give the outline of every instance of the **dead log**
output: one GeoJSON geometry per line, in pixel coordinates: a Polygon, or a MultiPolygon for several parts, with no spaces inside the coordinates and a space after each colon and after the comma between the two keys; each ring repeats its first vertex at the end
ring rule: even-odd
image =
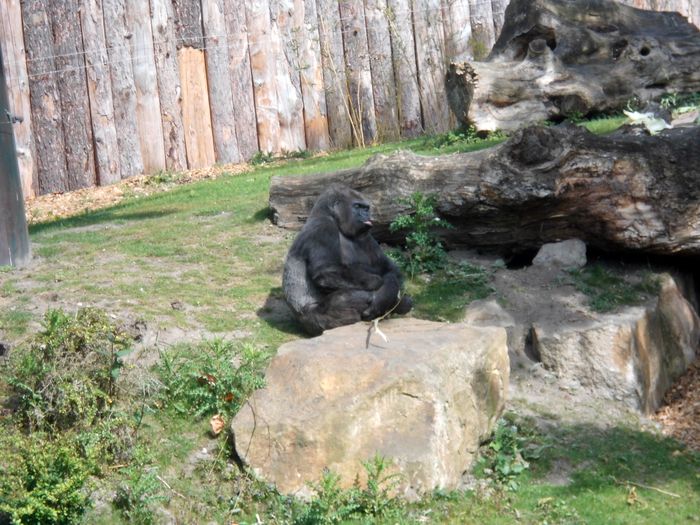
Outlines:
{"type": "Polygon", "coordinates": [[[572,2],[565,0],[513,0],[507,7],[503,29],[486,62],[454,62],[448,69],[446,80],[449,105],[461,123],[474,125],[478,130],[515,130],[524,124],[622,109],[633,99],[643,102],[657,99],[667,92],[687,93],[700,91],[700,31],[678,13],[646,11],[623,5],[611,0],[592,0],[584,2],[572,2]]]}
{"type": "Polygon", "coordinates": [[[342,182],[364,193],[373,202],[374,234],[379,240],[392,242],[400,239],[388,231],[389,222],[409,208],[401,201],[415,192],[437,195],[437,213],[454,225],[454,229],[443,231],[442,237],[450,247],[466,246],[504,253],[534,249],[545,243],[578,237],[596,248],[611,251],[626,250],[665,254],[700,255],[700,127],[671,129],[655,136],[641,135],[624,129],[607,136],[597,136],[571,124],[554,127],[531,127],[520,131],[500,146],[477,152],[427,158],[408,152],[374,156],[361,168],[306,177],[274,177],[271,182],[270,201],[274,223],[287,228],[301,227],[317,195],[332,181],[342,182]]]}

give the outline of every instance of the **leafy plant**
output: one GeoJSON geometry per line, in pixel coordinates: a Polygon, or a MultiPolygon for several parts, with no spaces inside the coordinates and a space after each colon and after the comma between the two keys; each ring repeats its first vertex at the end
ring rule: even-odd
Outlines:
{"type": "Polygon", "coordinates": [[[91,471],[90,466],[77,452],[75,447],[68,439],[64,442],[55,442],[48,440],[46,435],[38,433],[29,436],[13,433],[0,438],[3,459],[0,463],[0,522],[4,523],[3,515],[14,524],[65,524],[77,522],[89,505],[89,494],[84,488],[91,471]]]}
{"type": "Polygon", "coordinates": [[[390,225],[390,231],[395,232],[402,230],[407,230],[405,241],[405,251],[399,255],[399,261],[401,265],[412,277],[418,273],[431,273],[445,266],[446,258],[446,253],[442,244],[435,233],[436,227],[445,229],[453,227],[448,222],[438,217],[435,211],[436,198],[433,194],[428,196],[416,191],[409,199],[401,199],[401,203],[408,206],[411,211],[407,214],[398,216],[390,225]]]}
{"type": "Polygon", "coordinates": [[[154,504],[168,499],[162,492],[162,487],[154,469],[139,465],[135,465],[124,470],[125,479],[117,488],[114,504],[128,522],[137,525],[150,525],[155,523],[154,504]]]}
{"type": "Polygon", "coordinates": [[[583,293],[589,296],[591,309],[598,312],[609,312],[620,306],[639,304],[649,296],[657,292],[659,288],[659,282],[657,277],[650,273],[646,274],[641,282],[631,282],[615,274],[600,264],[596,264],[580,270],[570,270],[569,273],[573,279],[574,286],[583,293]]]}
{"type": "Polygon", "coordinates": [[[72,316],[60,310],[50,310],[45,314],[43,330],[33,339],[28,348],[20,349],[12,361],[12,371],[8,380],[11,392],[18,405],[17,414],[27,428],[31,430],[65,430],[71,428],[88,428],[110,408],[112,396],[116,394],[116,383],[123,364],[123,359],[130,351],[127,338],[109,322],[104,311],[92,308],[83,308],[72,316]]]}
{"type": "Polygon", "coordinates": [[[249,344],[234,345],[233,343],[221,340],[213,340],[200,345],[195,349],[183,347],[172,352],[162,353],[156,371],[164,386],[161,399],[167,404],[171,404],[178,411],[193,414],[200,417],[217,414],[233,415],[253,391],[264,386],[263,370],[268,358],[261,350],[249,344]]]}

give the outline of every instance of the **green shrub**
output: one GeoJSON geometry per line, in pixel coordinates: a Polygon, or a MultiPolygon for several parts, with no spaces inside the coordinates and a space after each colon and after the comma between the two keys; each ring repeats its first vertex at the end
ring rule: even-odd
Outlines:
{"type": "Polygon", "coordinates": [[[163,487],[154,469],[141,465],[135,465],[123,470],[125,477],[117,488],[114,505],[122,514],[128,523],[136,525],[150,525],[155,523],[155,515],[153,509],[154,504],[168,499],[163,493],[163,487]]]}
{"type": "Polygon", "coordinates": [[[236,345],[222,340],[214,340],[200,345],[195,348],[182,347],[166,353],[161,353],[161,358],[156,367],[156,372],[165,387],[161,393],[164,404],[173,406],[176,410],[202,417],[215,414],[234,415],[253,391],[264,386],[264,367],[267,361],[267,356],[257,348],[247,344],[236,345]]]}
{"type": "Polygon", "coordinates": [[[116,389],[116,382],[123,364],[122,358],[130,352],[127,338],[109,322],[104,312],[93,308],[82,308],[74,317],[60,310],[50,310],[45,315],[43,329],[26,348],[18,349],[11,362],[11,372],[8,378],[10,394],[16,401],[18,407],[16,413],[26,428],[32,431],[90,428],[98,418],[109,412],[116,389]]]}
{"type": "Polygon", "coordinates": [[[419,273],[431,273],[445,266],[446,260],[446,253],[442,244],[435,233],[436,228],[452,228],[448,222],[438,217],[435,211],[436,198],[433,194],[427,196],[417,191],[408,199],[403,199],[399,202],[410,207],[410,213],[398,216],[390,225],[390,231],[395,232],[402,230],[407,230],[405,241],[405,251],[398,255],[399,263],[411,277],[419,273]]]}
{"type": "Polygon", "coordinates": [[[84,486],[91,472],[91,467],[87,461],[78,454],[77,449],[70,440],[52,442],[44,435],[39,433],[29,436],[24,436],[18,433],[7,433],[0,441],[2,456],[0,463],[0,522],[3,522],[3,513],[14,524],[63,524],[76,523],[89,505],[89,495],[84,486]]]}

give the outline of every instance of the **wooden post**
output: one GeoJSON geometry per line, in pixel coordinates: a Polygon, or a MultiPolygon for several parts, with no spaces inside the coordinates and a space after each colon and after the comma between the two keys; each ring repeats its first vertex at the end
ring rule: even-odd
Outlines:
{"type": "MultiPolygon", "coordinates": [[[[23,197],[16,154],[16,148],[14,139],[12,119],[8,117],[10,109],[3,70],[0,70],[0,265],[21,266],[29,262],[31,255],[25,214],[23,197]]],[[[0,48],[0,64],[2,64],[2,48],[0,48]]]]}
{"type": "Polygon", "coordinates": [[[455,60],[459,60],[463,61],[473,58],[470,47],[472,35],[470,16],[470,8],[468,0],[447,0],[444,10],[445,14],[444,25],[445,23],[445,48],[446,60],[448,63],[455,60]]]}
{"type": "Polygon", "coordinates": [[[482,0],[469,0],[471,25],[472,29],[472,54],[475,60],[479,61],[484,60],[489,53],[495,41],[495,35],[491,2],[482,0]]]}
{"type": "Polygon", "coordinates": [[[3,67],[6,74],[5,78],[7,87],[11,113],[16,119],[14,127],[15,139],[23,193],[27,197],[33,197],[38,188],[36,157],[32,124],[29,85],[22,25],[22,14],[19,0],[6,0],[3,4],[6,8],[0,9],[0,47],[5,50],[3,67]]]}

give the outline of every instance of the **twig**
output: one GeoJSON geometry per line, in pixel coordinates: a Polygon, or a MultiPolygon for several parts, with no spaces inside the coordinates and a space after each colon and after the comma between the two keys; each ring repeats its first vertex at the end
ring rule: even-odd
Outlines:
{"type": "Polygon", "coordinates": [[[623,482],[618,481],[616,478],[612,478],[616,481],[615,482],[621,485],[632,485],[644,489],[653,490],[665,495],[676,498],[681,498],[681,496],[677,494],[669,492],[659,488],[642,484],[641,483],[637,483],[627,480],[623,482]]]}
{"type": "Polygon", "coordinates": [[[186,499],[186,497],[182,494],[176,491],[160,476],[156,474],[156,478],[160,481],[172,492],[176,495],[184,499],[186,499]]]}
{"type": "Polygon", "coordinates": [[[389,310],[381,316],[373,319],[368,329],[366,341],[366,350],[369,346],[373,328],[387,343],[388,340],[385,334],[379,329],[378,325],[379,321],[383,320],[395,310],[401,302],[402,296],[401,292],[399,292],[396,304],[389,310]]]}

